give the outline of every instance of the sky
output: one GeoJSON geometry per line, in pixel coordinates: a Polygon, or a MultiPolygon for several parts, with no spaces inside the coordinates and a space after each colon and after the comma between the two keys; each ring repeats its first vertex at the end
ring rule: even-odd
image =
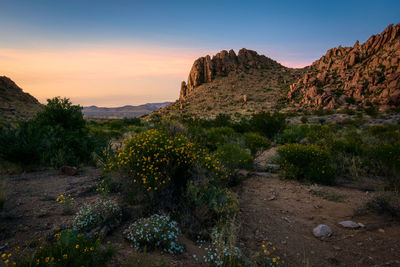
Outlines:
{"type": "Polygon", "coordinates": [[[110,107],[176,100],[179,96],[180,82],[186,80],[194,60],[208,54],[212,55],[222,50],[247,48],[269,57],[288,67],[305,67],[321,57],[328,49],[339,46],[351,46],[357,41],[364,42],[373,34],[381,33],[389,24],[400,23],[400,0],[358,1],[313,1],[309,0],[297,1],[251,1],[210,1],[206,0],[198,1],[153,1],[52,0],[0,0],[0,76],[8,76],[22,88],[43,103],[48,99],[56,96],[67,97],[75,104],[86,106],[93,105],[110,107]]]}

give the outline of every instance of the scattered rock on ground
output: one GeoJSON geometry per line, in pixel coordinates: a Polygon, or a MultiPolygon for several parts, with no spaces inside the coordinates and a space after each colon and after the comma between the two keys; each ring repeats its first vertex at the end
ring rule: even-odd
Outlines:
{"type": "Polygon", "coordinates": [[[329,226],[322,224],[319,225],[313,229],[313,233],[315,237],[322,238],[330,237],[333,233],[333,231],[329,226]]]}
{"type": "Polygon", "coordinates": [[[343,221],[338,223],[343,227],[347,228],[356,229],[360,227],[361,226],[357,223],[353,221],[343,221]]]}

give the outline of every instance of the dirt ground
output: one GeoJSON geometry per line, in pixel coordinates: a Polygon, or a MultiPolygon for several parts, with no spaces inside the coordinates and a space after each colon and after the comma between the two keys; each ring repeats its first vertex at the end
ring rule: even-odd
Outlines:
{"type": "MultiPolygon", "coordinates": [[[[355,217],[353,213],[376,193],[349,187],[332,187],[303,185],[293,181],[279,180],[276,174],[264,173],[255,173],[238,188],[240,200],[240,213],[238,217],[241,224],[240,246],[247,256],[251,256],[260,251],[261,241],[271,242],[277,248],[276,253],[290,266],[400,266],[400,223],[388,218],[371,214],[355,217]],[[325,224],[331,227],[335,233],[329,238],[321,240],[314,237],[311,230],[319,224],[325,224]],[[366,226],[356,230],[342,228],[338,223],[345,220],[352,220],[366,226]],[[323,198],[330,195],[330,201],[323,198]]],[[[54,170],[50,170],[2,176],[6,186],[7,201],[0,215],[0,253],[10,253],[17,245],[25,249],[32,249],[35,240],[51,236],[60,228],[65,228],[72,223],[73,215],[81,205],[95,201],[99,196],[96,190],[97,184],[101,179],[101,173],[98,169],[86,167],[75,176],[65,176],[54,170]],[[61,194],[70,194],[75,199],[71,208],[73,212],[67,213],[55,200],[61,194]]],[[[138,255],[121,234],[131,221],[128,217],[122,225],[108,236],[104,242],[113,246],[118,251],[116,256],[108,266],[126,266],[129,262],[133,266],[144,266],[144,261],[137,263],[138,255]]],[[[178,256],[161,255],[157,251],[145,255],[149,262],[156,261],[167,266],[194,266],[193,254],[203,254],[188,238],[181,237],[188,252],[178,256]]],[[[120,199],[116,194],[109,198],[120,199]]]]}
{"type": "Polygon", "coordinates": [[[242,226],[241,241],[250,252],[260,250],[259,246],[261,241],[271,242],[277,249],[276,254],[282,258],[291,266],[400,266],[400,222],[380,216],[371,214],[360,216],[354,216],[356,210],[360,208],[365,202],[373,197],[375,193],[346,187],[310,186],[300,184],[294,181],[285,181],[278,179],[276,174],[269,177],[254,177],[245,181],[240,193],[240,214],[242,226]],[[334,234],[325,240],[320,240],[313,236],[313,228],[320,224],[325,224],[332,228],[334,234]],[[338,223],[346,220],[351,220],[366,226],[355,230],[341,227],[338,223]],[[323,196],[332,196],[330,200],[325,200],[323,196]]]}

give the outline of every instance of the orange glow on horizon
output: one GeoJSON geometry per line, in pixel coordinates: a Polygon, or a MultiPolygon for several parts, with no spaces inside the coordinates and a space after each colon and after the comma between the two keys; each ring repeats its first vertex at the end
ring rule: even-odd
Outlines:
{"type": "MultiPolygon", "coordinates": [[[[18,49],[0,48],[0,75],[8,76],[27,92],[37,98],[40,102],[45,103],[46,99],[56,96],[69,97],[75,104],[87,105],[110,106],[135,105],[151,102],[173,101],[179,97],[180,82],[186,79],[194,60],[205,54],[213,54],[212,51],[191,51],[180,49],[145,47],[120,47],[116,46],[108,48],[86,46],[72,49],[18,49]]],[[[306,65],[286,62],[282,65],[293,67],[302,67],[306,65]]]]}

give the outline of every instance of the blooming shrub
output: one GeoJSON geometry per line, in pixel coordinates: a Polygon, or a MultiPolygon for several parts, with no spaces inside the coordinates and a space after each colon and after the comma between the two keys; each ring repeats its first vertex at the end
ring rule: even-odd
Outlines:
{"type": "Polygon", "coordinates": [[[279,266],[280,263],[284,264],[285,262],[281,260],[280,256],[276,255],[276,249],[272,244],[271,242],[262,241],[260,247],[260,251],[257,256],[257,259],[253,262],[259,266],[279,266]]]}
{"type": "Polygon", "coordinates": [[[247,152],[239,147],[240,146],[230,144],[226,144],[221,146],[214,152],[214,156],[219,159],[220,159],[224,166],[225,166],[231,169],[235,169],[244,168],[248,169],[252,167],[253,161],[253,159],[251,155],[247,152]]]}
{"type": "Polygon", "coordinates": [[[330,158],[328,153],[318,146],[314,145],[287,144],[278,148],[279,159],[278,161],[283,171],[283,175],[285,178],[294,179],[301,181],[307,181],[325,184],[333,183],[335,177],[334,172],[330,164],[330,158]]]}
{"type": "Polygon", "coordinates": [[[55,241],[48,243],[44,243],[42,239],[38,239],[41,243],[39,248],[32,256],[20,257],[12,266],[28,267],[33,266],[88,266],[90,267],[105,266],[108,260],[110,260],[114,254],[114,250],[109,247],[103,249],[99,239],[89,238],[74,231],[66,230],[55,235],[55,241]]]}
{"type": "Polygon", "coordinates": [[[150,250],[158,248],[168,253],[173,254],[180,253],[184,250],[183,246],[179,243],[178,236],[180,232],[176,222],[171,220],[169,216],[164,216],[156,214],[150,217],[146,218],[142,218],[138,220],[129,226],[127,233],[127,239],[133,242],[135,249],[138,250],[146,247],[147,250],[150,250]]]}
{"type": "Polygon", "coordinates": [[[226,233],[219,231],[217,227],[212,230],[211,237],[212,242],[209,246],[205,247],[206,255],[202,257],[205,262],[211,265],[220,266],[240,266],[241,254],[240,249],[232,244],[226,237],[226,233]]]}
{"type": "Polygon", "coordinates": [[[250,149],[252,155],[254,156],[260,151],[264,149],[268,149],[271,145],[270,141],[266,138],[257,133],[249,132],[244,134],[244,139],[246,146],[246,147],[250,149]]]}
{"type": "Polygon", "coordinates": [[[152,129],[141,133],[137,133],[125,141],[122,147],[109,157],[108,162],[105,166],[106,170],[117,170],[124,174],[127,174],[133,183],[141,187],[146,192],[160,190],[174,179],[174,183],[179,186],[185,185],[186,181],[187,170],[196,162],[201,158],[203,150],[200,150],[184,136],[179,135],[172,137],[168,136],[164,132],[152,129]]]}
{"type": "Polygon", "coordinates": [[[75,228],[80,231],[89,231],[94,229],[98,227],[101,227],[110,222],[117,221],[121,218],[122,215],[121,210],[117,204],[109,200],[99,200],[93,205],[87,204],[80,209],[76,215],[73,223],[75,228]]]}

